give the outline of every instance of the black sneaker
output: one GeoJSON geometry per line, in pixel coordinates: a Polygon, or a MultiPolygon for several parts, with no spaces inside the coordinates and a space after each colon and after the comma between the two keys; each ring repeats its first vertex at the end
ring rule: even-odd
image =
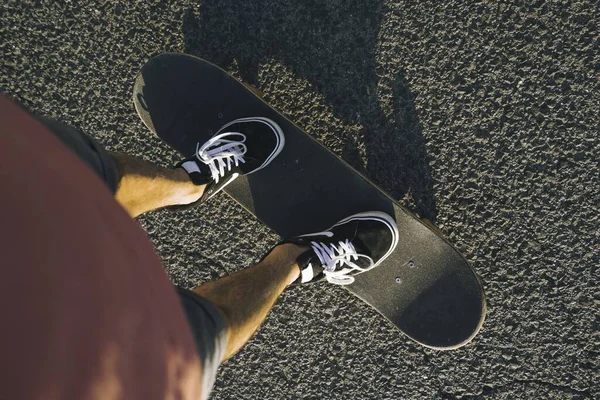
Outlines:
{"type": "Polygon", "coordinates": [[[270,119],[262,117],[250,117],[237,119],[221,127],[215,135],[203,144],[198,143],[196,153],[187,159],[180,162],[176,166],[185,169],[194,184],[199,185],[207,184],[202,197],[192,204],[169,207],[173,209],[186,209],[197,205],[210,199],[239,176],[253,173],[265,167],[280,153],[284,146],[285,140],[283,133],[279,125],[270,119]]]}
{"type": "Polygon", "coordinates": [[[283,242],[310,246],[311,249],[300,255],[297,260],[301,270],[301,275],[295,283],[303,283],[316,281],[324,279],[333,284],[346,285],[353,283],[355,279],[352,275],[356,275],[376,267],[392,253],[398,243],[399,232],[394,219],[384,212],[363,212],[346,218],[337,223],[326,231],[310,234],[306,234],[287,240],[283,242]]]}

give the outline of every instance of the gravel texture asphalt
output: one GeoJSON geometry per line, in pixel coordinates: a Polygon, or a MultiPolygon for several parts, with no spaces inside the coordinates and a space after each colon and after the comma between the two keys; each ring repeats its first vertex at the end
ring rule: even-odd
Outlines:
{"type": "MultiPolygon", "coordinates": [[[[206,58],[260,88],[269,102],[415,212],[431,218],[473,264],[485,286],[490,310],[482,330],[472,343],[456,351],[438,352],[422,348],[402,336],[378,314],[341,288],[320,285],[290,289],[282,297],[258,333],[240,353],[222,366],[211,399],[569,399],[600,398],[600,296],[598,270],[600,263],[600,9],[596,1],[457,1],[309,0],[95,1],[3,1],[0,7],[0,90],[36,111],[74,125],[103,141],[110,148],[170,166],[178,157],[145,129],[132,107],[132,86],[138,70],[150,57],[166,51],[186,52],[206,58]]],[[[159,211],[140,218],[174,282],[189,287],[248,266],[257,261],[278,239],[224,194],[203,208],[177,215],[159,211]]]]}

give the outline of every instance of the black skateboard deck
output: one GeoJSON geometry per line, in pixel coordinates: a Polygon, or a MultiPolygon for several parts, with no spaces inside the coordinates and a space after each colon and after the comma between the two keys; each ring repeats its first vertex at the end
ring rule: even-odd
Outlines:
{"type": "Polygon", "coordinates": [[[133,98],[136,110],[148,128],[185,157],[194,154],[198,142],[203,143],[228,122],[241,117],[260,116],[270,118],[280,125],[285,135],[285,147],[276,159],[266,168],[245,177],[240,177],[226,187],[225,192],[282,238],[326,229],[346,216],[365,211],[383,211],[395,218],[400,232],[399,243],[392,255],[376,268],[356,276],[355,282],[345,288],[373,307],[413,340],[425,346],[436,349],[453,349],[468,343],[480,329],[486,312],[485,298],[482,287],[473,269],[460,253],[431,225],[421,221],[351,167],[266,103],[252,90],[220,68],[199,58],[182,54],[164,54],[152,58],[142,69],[136,79],[133,98]]]}

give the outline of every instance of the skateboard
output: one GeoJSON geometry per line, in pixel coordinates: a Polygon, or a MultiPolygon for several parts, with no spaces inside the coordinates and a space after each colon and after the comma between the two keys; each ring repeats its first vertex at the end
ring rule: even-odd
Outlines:
{"type": "Polygon", "coordinates": [[[133,97],[136,110],[147,127],[185,158],[195,153],[197,143],[204,143],[228,122],[241,117],[260,116],[270,118],[280,125],[285,135],[285,147],[268,167],[249,175],[239,177],[223,190],[268,227],[283,238],[324,230],[348,215],[366,211],[384,211],[395,219],[400,233],[399,242],[394,252],[376,268],[355,276],[355,282],[345,288],[375,309],[411,339],[424,346],[441,350],[458,348],[471,341],[482,326],[486,311],[486,302],[481,283],[471,266],[431,223],[420,220],[362,175],[265,102],[257,91],[233,77],[221,68],[202,59],[184,54],[171,53],[155,56],[144,65],[135,81],[133,97]]]}

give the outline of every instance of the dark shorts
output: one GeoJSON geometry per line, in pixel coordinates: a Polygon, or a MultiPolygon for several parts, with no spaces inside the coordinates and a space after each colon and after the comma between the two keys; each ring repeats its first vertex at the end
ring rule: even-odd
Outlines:
{"type": "MultiPolygon", "coordinates": [[[[226,346],[226,330],[223,319],[217,309],[210,302],[193,292],[183,288],[177,287],[176,289],[189,323],[203,368],[203,393],[208,393],[214,382],[217,369],[223,359],[226,346]]],[[[36,117],[101,178],[114,194],[117,190],[119,179],[117,168],[112,158],[103,146],[94,139],[75,129],[57,121],[42,117],[36,117]]]]}
{"type": "Polygon", "coordinates": [[[109,154],[99,142],[76,129],[54,120],[44,117],[36,116],[34,117],[43,124],[53,133],[85,163],[92,169],[109,188],[113,194],[116,193],[118,182],[118,174],[116,166],[109,154]]]}

